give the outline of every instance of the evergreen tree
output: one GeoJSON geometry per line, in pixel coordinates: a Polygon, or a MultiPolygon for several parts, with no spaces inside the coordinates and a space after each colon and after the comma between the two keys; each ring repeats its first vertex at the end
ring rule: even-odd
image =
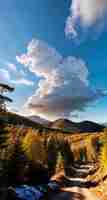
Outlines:
{"type": "Polygon", "coordinates": [[[8,134],[8,131],[6,130],[5,123],[2,118],[1,120],[0,118],[0,178],[1,182],[0,180],[0,186],[5,185],[6,181],[5,183],[6,179],[6,177],[5,168],[6,159],[5,155],[7,150],[5,149],[7,149],[6,140],[8,138],[6,138],[8,134]]]}
{"type": "Polygon", "coordinates": [[[13,185],[22,184],[20,183],[24,182],[24,169],[26,165],[27,161],[27,159],[24,153],[20,144],[19,143],[15,143],[17,144],[14,144],[10,146],[9,147],[7,153],[7,160],[6,162],[4,172],[5,170],[5,175],[7,178],[7,184],[9,185],[13,185]]]}
{"type": "Polygon", "coordinates": [[[6,143],[5,142],[7,134],[5,133],[7,133],[6,128],[6,124],[5,126],[6,122],[5,117],[3,114],[4,111],[5,113],[6,109],[6,102],[12,102],[12,99],[11,99],[6,96],[4,96],[4,93],[9,92],[11,92],[15,89],[6,84],[0,83],[0,149],[5,147],[6,143]]]}
{"type": "Polygon", "coordinates": [[[9,92],[13,92],[14,90],[14,88],[9,86],[9,85],[1,83],[0,84],[0,112],[2,112],[6,111],[6,102],[12,102],[12,99],[4,95],[5,93],[9,92]]]}
{"type": "Polygon", "coordinates": [[[5,123],[3,119],[0,119],[0,149],[5,147],[6,135],[7,131],[6,130],[5,123]]]}
{"type": "Polygon", "coordinates": [[[56,142],[52,136],[48,142],[47,147],[48,151],[47,149],[48,157],[48,165],[49,175],[50,177],[55,174],[56,166],[57,159],[57,155],[58,151],[57,152],[56,142]]]}

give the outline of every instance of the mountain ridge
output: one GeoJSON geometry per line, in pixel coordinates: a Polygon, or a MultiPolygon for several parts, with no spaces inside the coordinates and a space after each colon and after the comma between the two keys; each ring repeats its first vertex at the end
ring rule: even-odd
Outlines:
{"type": "Polygon", "coordinates": [[[29,115],[31,116],[27,116],[27,118],[37,123],[47,125],[51,122],[50,121],[44,118],[42,118],[36,115],[29,115]]]}
{"type": "Polygon", "coordinates": [[[95,122],[89,121],[87,120],[79,122],[74,122],[70,120],[61,118],[59,119],[58,119],[53,122],[52,122],[50,127],[56,129],[60,128],[58,129],[70,130],[68,131],[72,130],[73,132],[73,130],[77,132],[98,132],[102,131],[105,127],[104,125],[99,124],[95,122]]]}
{"type": "Polygon", "coordinates": [[[7,113],[1,114],[0,115],[0,119],[6,120],[5,121],[6,123],[15,125],[16,126],[20,126],[31,127],[44,129],[45,127],[48,131],[48,129],[52,131],[57,131],[64,132],[75,133],[95,132],[102,132],[105,127],[104,125],[98,124],[98,123],[86,120],[81,122],[75,122],[68,120],[70,119],[61,118],[56,120],[52,122],[41,118],[37,116],[35,119],[41,120],[41,123],[33,120],[28,118],[30,117],[28,116],[22,116],[14,113],[8,112],[7,113]],[[45,123],[42,123],[43,122],[45,123]]]}

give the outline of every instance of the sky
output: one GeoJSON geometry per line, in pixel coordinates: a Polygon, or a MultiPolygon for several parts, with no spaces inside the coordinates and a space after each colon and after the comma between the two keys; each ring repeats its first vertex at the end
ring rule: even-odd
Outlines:
{"type": "Polygon", "coordinates": [[[91,120],[98,122],[107,122],[107,50],[107,41],[106,43],[107,35],[106,21],[107,13],[107,0],[38,0],[32,0],[28,1],[22,0],[5,0],[1,2],[0,9],[0,34],[1,38],[0,43],[0,82],[6,83],[15,88],[14,92],[7,95],[13,99],[13,103],[8,105],[9,110],[24,115],[38,115],[46,118],[50,120],[54,120],[58,118],[68,118],[74,121],[91,120]]]}

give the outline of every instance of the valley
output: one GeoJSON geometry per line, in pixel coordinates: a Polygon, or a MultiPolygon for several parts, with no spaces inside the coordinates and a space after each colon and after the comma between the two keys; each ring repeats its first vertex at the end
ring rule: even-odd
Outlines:
{"type": "MultiPolygon", "coordinates": [[[[49,191],[49,196],[48,198],[53,200],[58,199],[65,200],[69,199],[76,200],[76,199],[80,200],[84,199],[89,200],[99,200],[97,199],[105,200],[107,196],[106,195],[106,188],[107,178],[106,180],[107,172],[107,166],[106,162],[107,156],[106,152],[107,152],[106,146],[107,144],[107,135],[106,137],[107,130],[101,124],[96,126],[102,128],[102,131],[94,132],[90,129],[92,131],[86,132],[74,132],[65,130],[65,126],[69,122],[65,120],[59,120],[56,128],[49,127],[44,124],[40,124],[36,122],[33,122],[26,118],[15,114],[9,113],[3,114],[8,116],[8,121],[4,120],[5,124],[5,143],[3,147],[0,151],[0,155],[3,161],[5,159],[7,163],[10,162],[11,164],[11,170],[17,162],[21,162],[23,167],[23,161],[26,163],[25,166],[30,162],[35,170],[36,174],[36,167],[39,163],[46,168],[51,181],[56,180],[60,186],[59,192],[54,194],[54,197],[49,191]],[[63,125],[64,129],[59,126],[60,124],[63,125]],[[21,157],[23,154],[23,160],[21,157]],[[103,192],[103,198],[101,197],[103,192]],[[12,161],[14,158],[14,162],[12,161]]],[[[36,175],[33,181],[31,177],[31,184],[36,181],[37,175],[36,175]]],[[[87,123],[92,125],[95,123],[89,122],[84,122],[87,123]]],[[[29,184],[25,181],[20,180],[25,184],[29,184]]],[[[16,182],[20,181],[12,179],[16,182]]],[[[24,179],[26,180],[26,173],[24,179]]],[[[10,178],[8,178],[9,183],[10,182],[10,178]]],[[[8,171],[9,175],[11,173],[8,171]]]]}

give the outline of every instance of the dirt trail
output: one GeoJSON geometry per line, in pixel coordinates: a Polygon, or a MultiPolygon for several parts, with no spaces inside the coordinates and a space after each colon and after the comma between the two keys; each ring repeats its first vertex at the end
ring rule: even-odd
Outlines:
{"type": "Polygon", "coordinates": [[[56,175],[51,179],[56,180],[60,182],[65,185],[60,189],[62,190],[58,193],[53,194],[50,198],[52,200],[101,200],[97,197],[96,197],[94,193],[90,192],[89,187],[91,187],[91,183],[87,182],[86,178],[84,178],[84,173],[86,175],[87,175],[93,170],[93,166],[91,165],[82,165],[75,168],[75,172],[74,177],[64,176],[64,173],[62,172],[56,175]],[[82,177],[83,175],[83,178],[80,177],[82,177]]]}

